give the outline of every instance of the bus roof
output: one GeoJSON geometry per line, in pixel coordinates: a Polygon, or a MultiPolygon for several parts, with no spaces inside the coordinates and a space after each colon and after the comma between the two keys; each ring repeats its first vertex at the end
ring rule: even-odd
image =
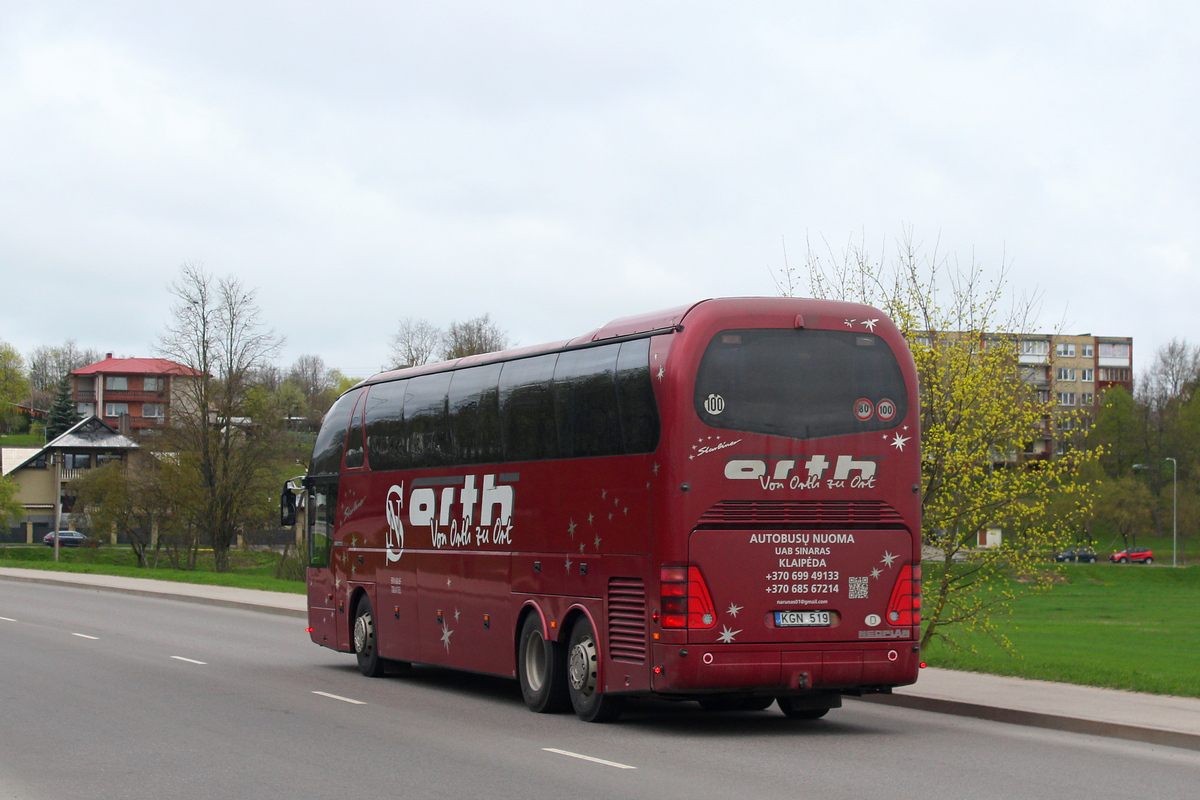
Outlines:
{"type": "Polygon", "coordinates": [[[413,367],[406,367],[379,373],[358,383],[355,387],[455,369],[461,367],[504,361],[584,346],[612,339],[680,328],[687,316],[703,307],[714,312],[752,313],[764,311],[795,315],[798,323],[803,315],[861,313],[870,307],[858,304],[816,299],[780,297],[738,297],[734,298],[712,298],[653,312],[619,318],[580,336],[571,339],[486,353],[413,367]]]}

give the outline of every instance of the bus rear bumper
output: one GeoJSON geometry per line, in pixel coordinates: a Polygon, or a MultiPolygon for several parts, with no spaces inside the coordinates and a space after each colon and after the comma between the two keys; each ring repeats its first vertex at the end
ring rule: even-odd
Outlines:
{"type": "Polygon", "coordinates": [[[914,641],[862,646],[830,644],[819,649],[796,650],[793,646],[708,646],[655,644],[652,649],[652,691],[664,694],[767,690],[778,691],[883,689],[915,683],[919,668],[919,649],[914,641]]]}

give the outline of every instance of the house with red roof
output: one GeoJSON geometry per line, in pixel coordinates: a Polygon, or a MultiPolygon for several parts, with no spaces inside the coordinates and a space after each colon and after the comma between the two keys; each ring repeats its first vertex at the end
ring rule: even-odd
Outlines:
{"type": "Polygon", "coordinates": [[[144,432],[160,429],[170,421],[172,407],[179,409],[189,398],[188,386],[203,373],[168,359],[150,358],[115,358],[109,352],[103,360],[71,372],[77,409],[85,419],[95,416],[123,432],[137,436],[144,432]]]}

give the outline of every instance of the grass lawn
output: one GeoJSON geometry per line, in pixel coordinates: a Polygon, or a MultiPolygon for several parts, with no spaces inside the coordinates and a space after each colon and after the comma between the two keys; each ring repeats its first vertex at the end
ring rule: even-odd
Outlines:
{"type": "Polygon", "coordinates": [[[974,653],[937,643],[926,649],[925,658],[931,666],[1173,695],[1200,697],[1200,574],[1200,568],[1097,564],[1062,564],[1062,581],[1045,593],[1023,595],[1012,603],[1012,615],[998,620],[1016,650],[1009,655],[984,635],[960,635],[962,644],[975,649],[974,653]]]}
{"type": "Polygon", "coordinates": [[[45,436],[40,430],[36,433],[18,434],[12,434],[0,436],[0,446],[7,447],[31,447],[41,448],[45,443],[45,436]]]}
{"type": "Polygon", "coordinates": [[[228,586],[302,594],[306,591],[304,582],[277,578],[274,572],[281,556],[270,552],[230,550],[229,555],[231,570],[225,573],[214,573],[211,552],[200,552],[196,570],[186,571],[173,569],[163,556],[157,569],[139,568],[132,550],[128,547],[60,548],[60,560],[57,565],[53,560],[53,548],[42,546],[0,546],[0,567],[29,568],[93,574],[105,574],[191,583],[228,586]]]}

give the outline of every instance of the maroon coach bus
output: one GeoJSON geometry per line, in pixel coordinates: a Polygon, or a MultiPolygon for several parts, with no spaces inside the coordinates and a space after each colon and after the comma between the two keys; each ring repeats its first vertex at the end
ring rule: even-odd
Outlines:
{"type": "Polygon", "coordinates": [[[893,321],[872,307],[838,302],[782,298],[717,299],[613,322],[576,339],[379,374],[341,395],[324,419],[304,483],[309,565],[307,576],[310,628],[314,642],[355,656],[368,677],[415,662],[517,678],[527,706],[538,713],[572,709],[586,721],[613,720],[631,695],[698,701],[707,708],[763,709],[775,701],[788,717],[814,720],[840,704],[844,693],[885,692],[917,680],[920,621],[920,469],[917,388],[913,361],[893,321]]]}

